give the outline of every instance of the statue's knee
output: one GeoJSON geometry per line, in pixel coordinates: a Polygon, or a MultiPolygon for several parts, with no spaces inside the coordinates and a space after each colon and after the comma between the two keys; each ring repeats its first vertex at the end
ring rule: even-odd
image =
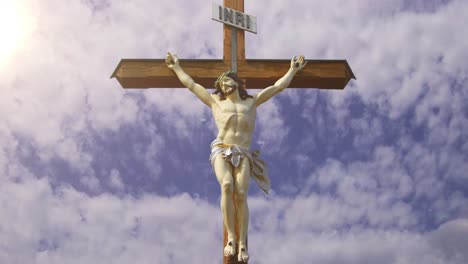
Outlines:
{"type": "Polygon", "coordinates": [[[222,192],[227,193],[232,193],[233,189],[233,183],[230,181],[223,181],[222,186],[221,184],[222,192]]]}
{"type": "Polygon", "coordinates": [[[236,194],[236,198],[237,202],[242,203],[246,201],[247,197],[247,192],[244,190],[242,189],[238,189],[240,190],[237,190],[236,194]]]}

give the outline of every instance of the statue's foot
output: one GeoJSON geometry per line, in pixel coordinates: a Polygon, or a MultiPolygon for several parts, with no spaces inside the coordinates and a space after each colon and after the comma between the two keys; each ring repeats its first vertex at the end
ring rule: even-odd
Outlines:
{"type": "Polygon", "coordinates": [[[224,249],[224,256],[230,256],[235,255],[236,251],[235,253],[235,244],[233,240],[228,240],[228,241],[224,249]]]}
{"type": "Polygon", "coordinates": [[[244,246],[240,245],[239,247],[238,260],[240,262],[247,262],[249,258],[248,251],[247,253],[247,248],[244,246]]]}

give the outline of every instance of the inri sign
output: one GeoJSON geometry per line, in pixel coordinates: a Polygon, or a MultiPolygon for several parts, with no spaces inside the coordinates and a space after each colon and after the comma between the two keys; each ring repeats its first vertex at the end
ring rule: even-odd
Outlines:
{"type": "Polygon", "coordinates": [[[257,28],[256,17],[243,13],[239,11],[218,5],[213,3],[212,8],[212,19],[234,27],[247,31],[257,34],[257,28]]]}

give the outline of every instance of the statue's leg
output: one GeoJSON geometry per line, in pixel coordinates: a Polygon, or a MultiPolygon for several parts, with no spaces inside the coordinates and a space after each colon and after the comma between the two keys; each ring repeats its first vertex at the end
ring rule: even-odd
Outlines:
{"type": "Polygon", "coordinates": [[[238,209],[237,220],[239,224],[239,246],[238,261],[247,261],[249,258],[246,240],[247,238],[248,227],[249,219],[249,211],[247,201],[247,195],[249,186],[250,176],[250,164],[248,158],[244,157],[241,161],[239,167],[235,169],[236,179],[235,185],[236,191],[236,204],[238,209]]]}
{"type": "Polygon", "coordinates": [[[224,224],[226,228],[228,235],[228,240],[226,245],[224,249],[224,255],[227,256],[236,254],[235,247],[235,241],[236,241],[234,225],[234,215],[235,213],[234,202],[232,199],[232,195],[234,190],[234,186],[232,174],[232,165],[223,159],[222,155],[218,155],[214,162],[214,166],[215,174],[219,183],[221,187],[221,209],[223,217],[224,224]]]}

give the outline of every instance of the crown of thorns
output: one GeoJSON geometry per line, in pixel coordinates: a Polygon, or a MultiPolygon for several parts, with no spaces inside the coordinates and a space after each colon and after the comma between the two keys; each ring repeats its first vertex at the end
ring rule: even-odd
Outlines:
{"type": "Polygon", "coordinates": [[[231,74],[236,74],[236,71],[235,71],[231,69],[230,69],[226,71],[218,77],[214,84],[215,89],[216,88],[220,88],[221,87],[221,83],[225,77],[226,77],[231,74]]]}

